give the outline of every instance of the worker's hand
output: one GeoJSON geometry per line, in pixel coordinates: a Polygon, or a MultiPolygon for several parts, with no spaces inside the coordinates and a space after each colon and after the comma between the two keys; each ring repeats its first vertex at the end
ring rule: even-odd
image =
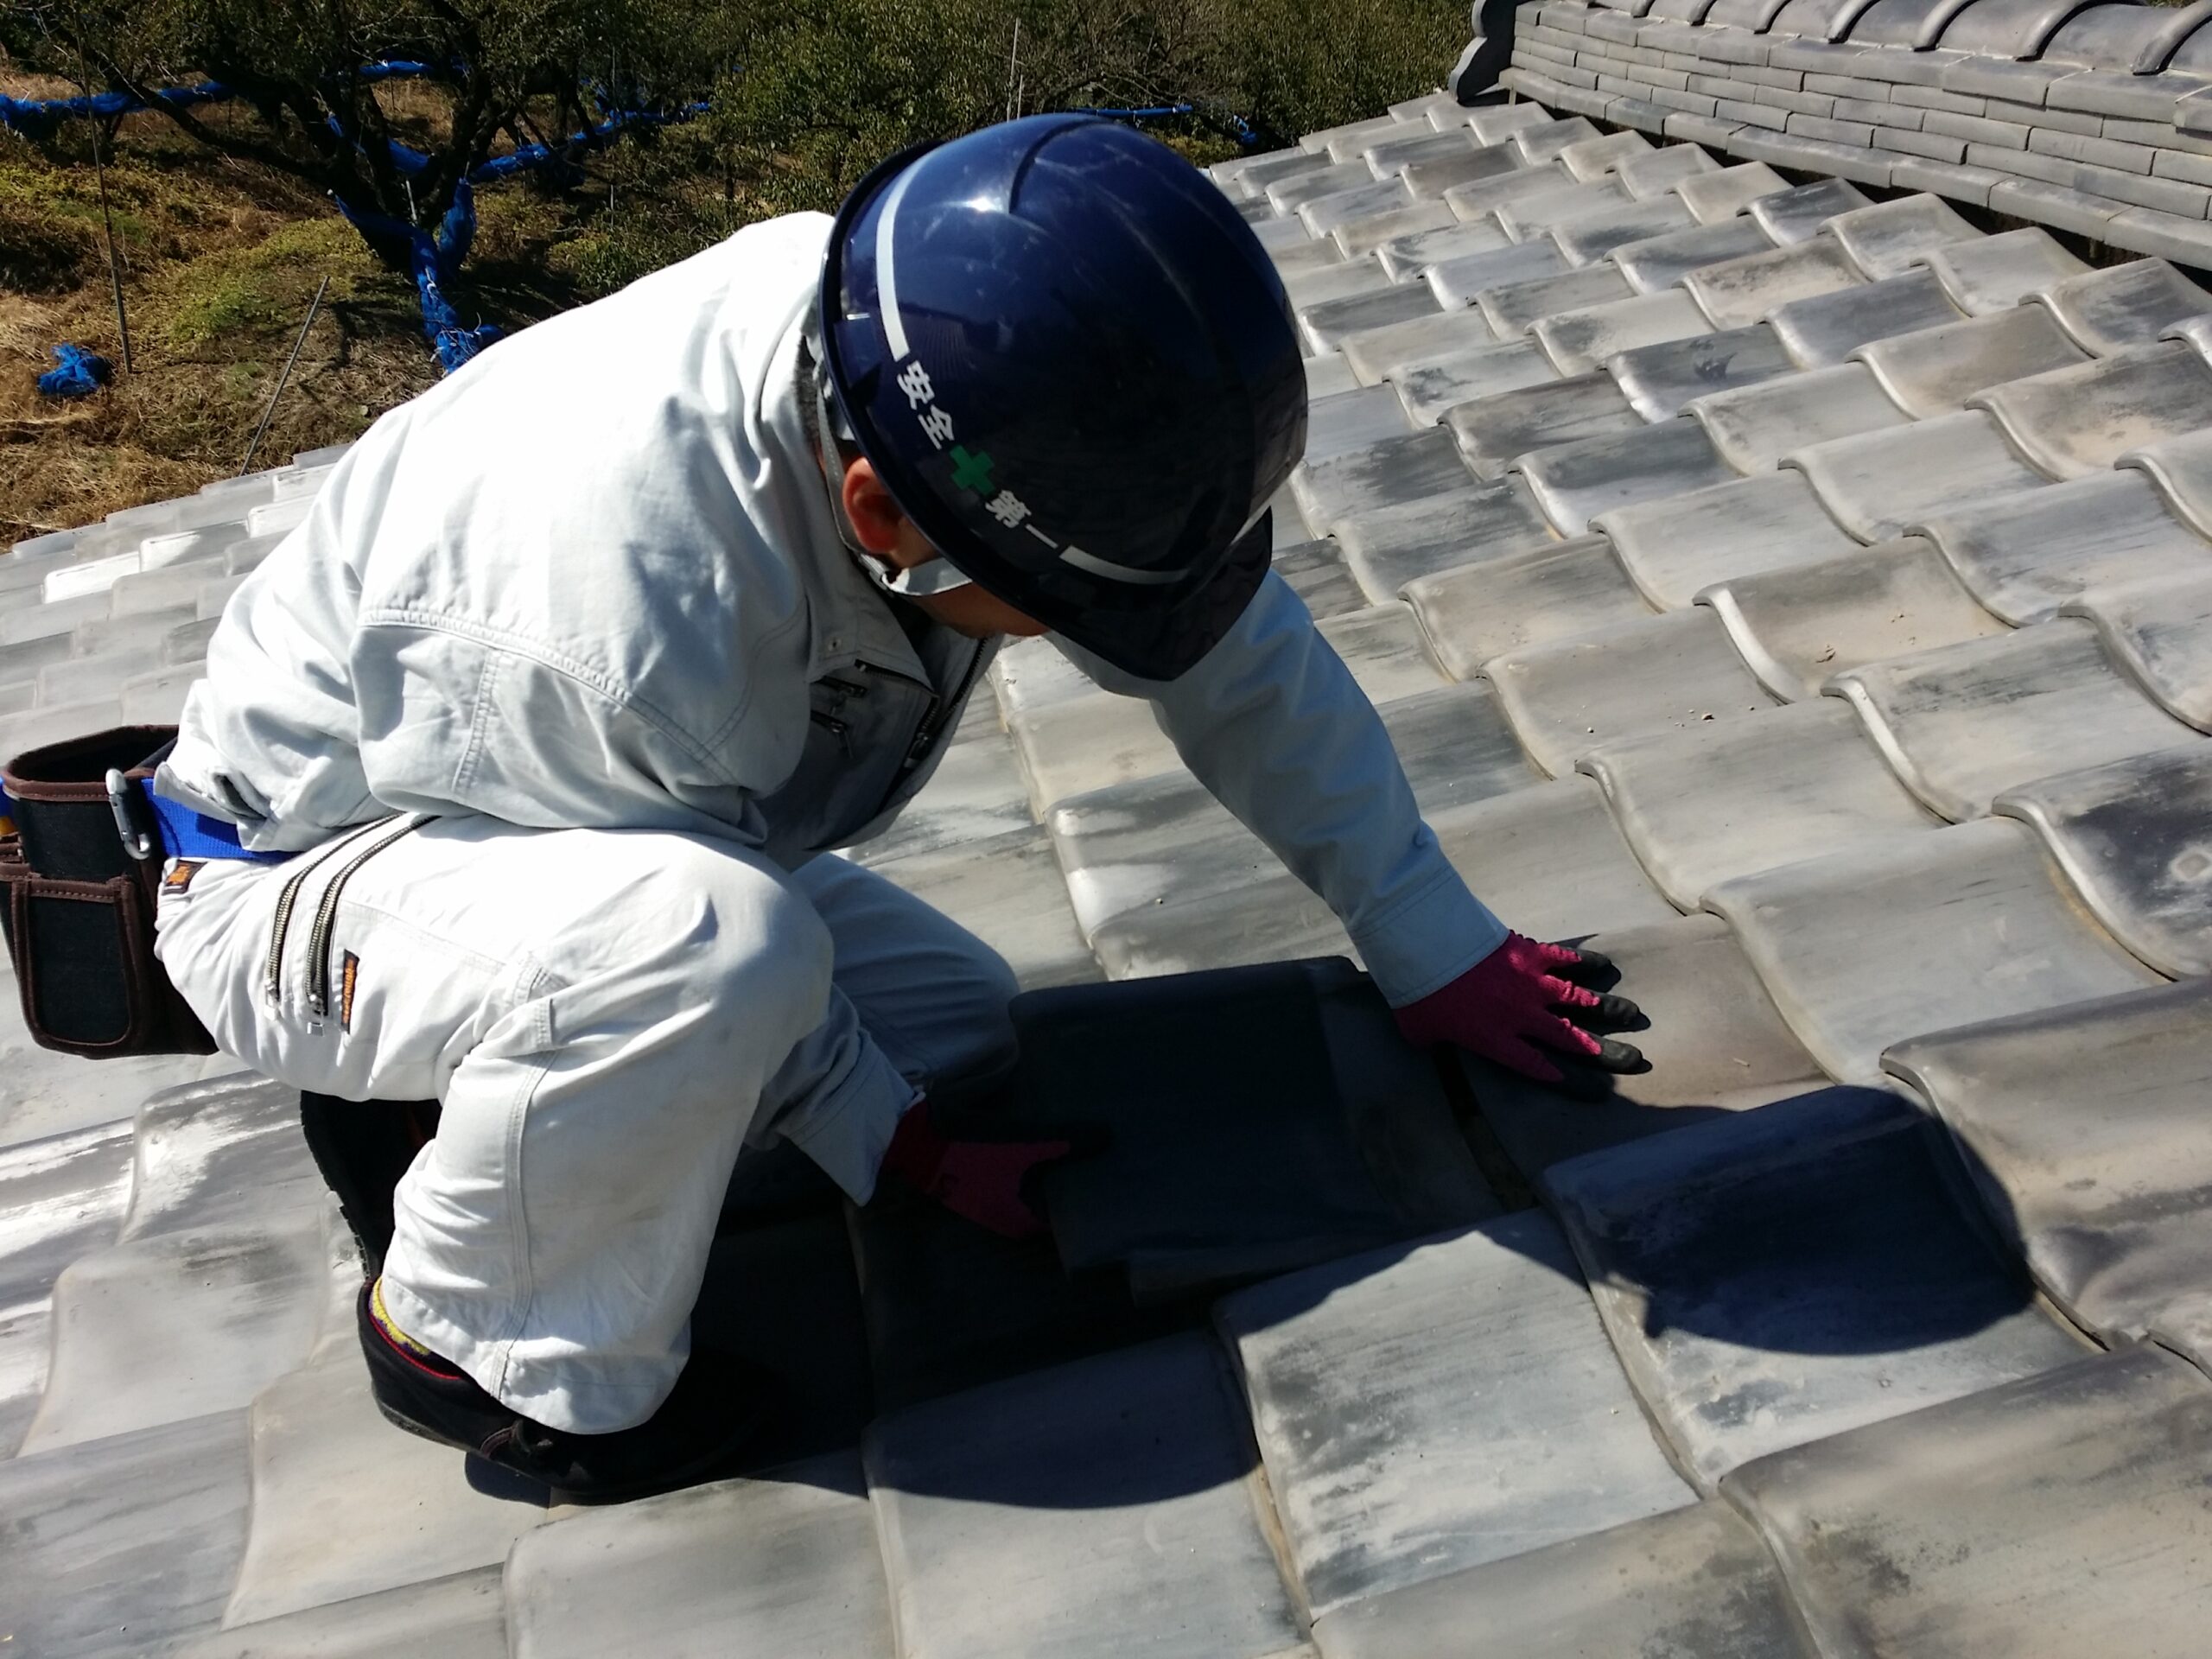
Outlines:
{"type": "Polygon", "coordinates": [[[1649,1023],[1630,1001],[1591,989],[1592,982],[1609,982],[1615,976],[1611,963],[1603,956],[1510,934],[1495,951],[1442,988],[1395,1013],[1399,1029],[1408,1041],[1423,1048],[1450,1042],[1538,1081],[1583,1096],[1602,1096],[1610,1087],[1599,1073],[1633,1072],[1649,1069],[1640,1052],[1608,1033],[1644,1028],[1649,1023]]]}
{"type": "Polygon", "coordinates": [[[1001,1141],[949,1137],[933,1115],[931,1102],[924,1098],[903,1115],[880,1168],[968,1220],[1004,1236],[1020,1240],[1044,1232],[1045,1224],[1026,1194],[1028,1180],[1038,1170],[1070,1156],[1076,1147],[1071,1140],[1001,1141]]]}

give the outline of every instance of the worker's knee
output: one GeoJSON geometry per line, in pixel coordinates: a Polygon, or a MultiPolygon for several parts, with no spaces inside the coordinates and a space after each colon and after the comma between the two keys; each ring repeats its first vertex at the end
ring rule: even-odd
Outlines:
{"type": "Polygon", "coordinates": [[[788,1045],[821,1018],[830,994],[834,955],[829,930],[809,902],[769,861],[733,844],[680,836],[617,834],[598,838],[620,865],[593,883],[594,903],[561,921],[545,963],[556,977],[575,983],[586,977],[620,982],[625,1002],[681,1006],[701,1025],[735,1026],[788,1045]]]}

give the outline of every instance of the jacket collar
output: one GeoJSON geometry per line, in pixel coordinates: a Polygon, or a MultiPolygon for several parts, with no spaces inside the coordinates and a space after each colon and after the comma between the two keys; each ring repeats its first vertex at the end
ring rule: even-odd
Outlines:
{"type": "Polygon", "coordinates": [[[931,678],[885,597],[865,574],[839,534],[830,491],[809,429],[801,350],[805,312],[802,307],[775,350],[762,390],[762,425],[768,442],[776,446],[785,476],[799,481],[805,533],[799,546],[785,549],[808,597],[810,631],[810,680],[861,659],[928,685],[931,678]]]}

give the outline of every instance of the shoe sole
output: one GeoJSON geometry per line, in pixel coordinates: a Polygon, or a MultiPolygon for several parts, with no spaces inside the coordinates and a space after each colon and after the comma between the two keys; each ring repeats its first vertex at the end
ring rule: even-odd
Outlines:
{"type": "Polygon", "coordinates": [[[543,1485],[555,1501],[585,1507],[623,1503],[675,1491],[700,1482],[716,1468],[742,1455],[746,1442],[739,1441],[721,1451],[704,1455],[664,1475],[622,1486],[585,1491],[559,1487],[536,1474],[486,1454],[481,1448],[436,1432],[396,1412],[372,1393],[378,1412],[391,1425],[419,1439],[476,1458],[505,1471],[543,1485]]]}

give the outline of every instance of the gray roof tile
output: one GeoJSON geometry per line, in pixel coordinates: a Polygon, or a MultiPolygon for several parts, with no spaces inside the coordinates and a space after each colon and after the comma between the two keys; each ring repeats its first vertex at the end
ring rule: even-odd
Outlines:
{"type": "Polygon", "coordinates": [[[1548,238],[1525,244],[1510,244],[1471,254],[1453,256],[1427,268],[1424,280],[1444,309],[1451,310],[1474,303],[1478,296],[1504,286],[1557,276],[1569,270],[1564,257],[1548,238]]]}
{"type": "Polygon", "coordinates": [[[1902,426],[1907,420],[1862,364],[1849,363],[1698,397],[1684,406],[1705,428],[1720,452],[1739,472],[1752,475],[1772,470],[1785,455],[1835,440],[1902,426]]]}
{"type": "Polygon", "coordinates": [[[1605,365],[1637,414],[1653,422],[1668,420],[1679,414],[1691,398],[1771,379],[1789,372],[1793,365],[1773,332],[1764,324],[1630,348],[1607,359],[1605,365]]]}
{"type": "Polygon", "coordinates": [[[1527,279],[1484,287],[1474,298],[1498,340],[1510,340],[1525,334],[1535,321],[1582,306],[1630,297],[1633,292],[1623,274],[1612,265],[1602,264],[1570,270],[1563,269],[1527,279]]]}
{"type": "Polygon", "coordinates": [[[2100,356],[2158,340],[2171,326],[2212,310],[2212,296],[2163,259],[2152,258],[2066,276],[2035,290],[2035,298],[2052,313],[2066,333],[2083,348],[2100,356]]]}
{"type": "Polygon", "coordinates": [[[880,1421],[869,1433],[865,1460],[891,1583],[902,1654],[1016,1659],[1047,1651],[1073,1659],[1132,1652],[1259,1659],[1295,1648],[1304,1633],[1253,1513],[1248,1433],[1223,1364],[1208,1338],[1196,1334],[1114,1353],[906,1410],[880,1421]]]}
{"type": "Polygon", "coordinates": [[[2053,486],[2042,486],[1978,501],[1962,513],[1935,513],[1910,527],[1934,542],[1975,599],[2002,619],[2016,625],[2048,618],[2062,604],[2091,587],[2212,572],[2212,548],[2173,518],[2145,474],[2126,467],[2053,486]]]}
{"type": "Polygon", "coordinates": [[[1859,1659],[1902,1645],[2053,1656],[2100,1647],[2128,1653],[2188,1652],[2208,1609],[2203,1581],[2177,1567],[2212,1534],[2204,1428],[2212,1402],[2204,1376],[2152,1349],[2095,1357],[1924,1413],[1783,1455],[1738,1471],[1730,1494],[1758,1522],[1824,1653],[1859,1659]]]}
{"type": "Polygon", "coordinates": [[[1974,602],[1929,543],[1904,537],[1821,560],[1730,578],[1708,587],[1700,600],[1720,614],[1734,645],[1758,678],[1777,696],[1791,701],[1815,697],[1834,676],[1871,664],[1878,673],[1885,664],[1928,649],[2008,634],[2000,623],[1974,602]]]}
{"type": "Polygon", "coordinates": [[[1395,281],[1406,281],[1422,275],[1431,266],[1455,257],[1497,251],[1512,245],[1501,229],[1491,221],[1455,222],[1448,227],[1395,237],[1376,251],[1378,258],[1389,275],[1395,281]]]}
{"type": "Polygon", "coordinates": [[[2164,974],[2201,975],[2212,970],[2212,931],[2204,899],[2208,873],[2202,832],[2208,801],[2212,801],[2212,753],[2201,738],[2170,748],[2144,753],[2088,770],[2048,777],[2009,790],[1997,798],[1994,810],[2031,823],[2088,906],[2133,954],[2164,974]]]}
{"type": "Polygon", "coordinates": [[[1716,721],[1603,745],[1583,756],[1580,768],[1601,782],[1611,810],[1644,868],[1669,899],[1686,911],[1696,908],[1717,882],[1837,851],[1872,839],[1932,827],[1938,822],[1898,784],[1849,710],[1834,699],[1818,698],[1725,726],[1716,721]]]}
{"type": "Polygon", "coordinates": [[[1719,619],[1701,607],[1588,631],[1572,639],[1520,648],[1491,660],[1484,669],[1522,741],[1540,765],[1554,777],[1569,772],[1581,753],[1620,736],[1675,729],[1694,721],[1734,720],[1772,704],[1732,650],[1719,619]]]}
{"type": "Polygon", "coordinates": [[[1840,673],[1832,689],[1853,700],[1907,785],[1939,813],[1955,820],[1988,811],[1993,796],[2018,784],[2173,746],[2191,734],[2158,708],[2111,664],[2088,623],[2067,619],[1855,666],[1840,673]]]}
{"type": "Polygon", "coordinates": [[[1406,588],[1433,656],[1457,679],[1473,679],[1488,659],[1518,647],[1574,636],[1595,627],[1649,615],[1649,608],[1638,595],[1604,537],[1588,536],[1456,567],[1414,581],[1406,588]]]}
{"type": "Polygon", "coordinates": [[[1957,1030],[1897,1046],[1885,1055],[1885,1065],[1924,1096],[1961,1145],[1991,1219],[2056,1301],[2082,1326],[2120,1342],[2140,1336],[2170,1304],[2202,1285],[2207,1180],[2201,1139],[2189,1131],[2212,1076],[2212,1002],[2201,980],[1957,1030]]]}
{"type": "Polygon", "coordinates": [[[1450,409],[1443,421],[1471,470],[1480,478],[1499,478],[1517,458],[1533,450],[1643,425],[1610,374],[1593,372],[1500,393],[1450,409]]]}
{"type": "Polygon", "coordinates": [[[494,1470],[466,1475],[464,1454],[416,1436],[395,1433],[373,1402],[354,1342],[350,1315],[315,1361],[270,1382],[253,1402],[250,1427],[253,1502],[244,1558],[225,1615],[226,1624],[245,1624],[500,1563],[517,1538],[543,1520],[549,1498],[543,1490],[494,1470]]]}
{"type": "Polygon", "coordinates": [[[1743,213],[1751,202],[1761,197],[1783,193],[1791,187],[1764,162],[1744,162],[1681,181],[1672,188],[1701,223],[1713,224],[1743,213]]]}
{"type": "MultiPolygon", "coordinates": [[[[1363,384],[1370,385],[1395,377],[1395,372],[1458,351],[1499,343],[1484,315],[1471,309],[1441,312],[1344,336],[1341,346],[1346,359],[1363,384]]],[[[1311,416],[1309,412],[1309,453],[1311,442],[1311,416]]]]}
{"type": "Polygon", "coordinates": [[[1627,1372],[1679,1462],[1703,1491],[1749,1459],[2057,1367],[2081,1355],[2082,1344],[2032,1305],[2025,1282],[1964,1223],[1931,1152],[1925,1120],[1888,1095],[1844,1090],[1716,1118],[1553,1167],[1546,1177],[1627,1372]]]}
{"type": "Polygon", "coordinates": [[[1714,326],[1689,295],[1669,290],[1620,299],[1559,311],[1532,324],[1531,331],[1565,376],[1585,372],[1620,351],[1712,333],[1714,326]]]}
{"type": "Polygon", "coordinates": [[[1300,329],[1310,350],[1317,353],[1337,349],[1344,338],[1351,334],[1425,315],[1440,308],[1435,295],[1421,283],[1391,284],[1376,291],[1316,302],[1300,302],[1296,308],[1300,329]]]}
{"type": "Polygon", "coordinates": [[[1765,318],[1773,308],[1787,302],[1860,283],[1866,280],[1840,245],[1826,238],[1807,240],[1707,266],[1684,274],[1682,284],[1716,327],[1740,327],[1765,318]]]}
{"type": "Polygon", "coordinates": [[[2016,457],[1991,417],[1977,410],[1810,444],[1783,457],[1780,464],[1802,471],[1809,478],[1825,508],[1851,533],[1869,543],[1897,536],[1905,525],[1939,510],[1954,511],[1979,499],[2015,492],[2041,481],[2038,475],[2016,457]]]}
{"type": "Polygon", "coordinates": [[[502,1604],[502,1570],[492,1567],[233,1629],[213,1632],[187,1641],[173,1650],[168,1659],[385,1659],[391,1654],[434,1643],[442,1659],[509,1659],[508,1637],[502,1604]]]}
{"type": "Polygon", "coordinates": [[[1402,1586],[1687,1504],[1692,1496],[1655,1444],[1597,1320],[1566,1242],[1549,1218],[1531,1211],[1420,1245],[1337,1262],[1228,1297],[1216,1314],[1235,1351],[1294,1563],[1316,1617],[1402,1586]]]}
{"type": "Polygon", "coordinates": [[[1395,238],[1455,226],[1460,222],[1441,201],[1425,201],[1409,206],[1391,206],[1384,210],[1357,217],[1336,225],[1328,233],[1336,245],[1347,257],[1361,256],[1395,238]]]}
{"type": "Polygon", "coordinates": [[[1468,491],[1340,519],[1337,535],[1345,565],[1371,602],[1380,606],[1396,599],[1408,582],[1452,566],[1542,546],[1555,538],[1538,501],[1521,478],[1511,477],[1468,491]]]}
{"type": "Polygon", "coordinates": [[[1546,517],[1562,537],[1586,533],[1596,515],[1655,499],[1663,499],[1734,480],[1738,476],[1721,457],[1701,426],[1688,418],[1673,418],[1542,450],[1516,461],[1516,467],[1546,517]]]}
{"type": "Polygon", "coordinates": [[[893,1659],[890,1603],[865,1481],[856,1456],[842,1452],[753,1479],[726,1482],[603,1510],[574,1513],[519,1540],[505,1577],[516,1659],[594,1659],[624,1652],[673,1654],[706,1649],[737,1659],[782,1659],[799,1654],[836,1655],[841,1659],[893,1659]]]}
{"type": "Polygon", "coordinates": [[[1754,1109],[1824,1086],[1818,1066],[1782,1020],[1727,925],[1711,915],[1691,915],[1599,931],[1586,943],[1611,959],[1651,1023],[1632,1038],[1650,1065],[1648,1071],[1619,1078],[1617,1092],[1599,1102],[1565,1103],[1555,1090],[1470,1056],[1464,1062],[1483,1121],[1519,1168],[1535,1180],[1555,1165],[1597,1150],[1674,1130],[1722,1113],[1754,1109]]]}
{"type": "Polygon", "coordinates": [[[1606,513],[1600,523],[1622,564],[1649,602],[1671,610],[1688,605],[1703,590],[1723,579],[1827,559],[1859,546],[1827,515],[1802,475],[1785,471],[1606,513]]]}
{"type": "Polygon", "coordinates": [[[168,1641],[214,1627],[229,1595],[244,1545],[249,1502],[245,1413],[240,1410],[180,1421],[0,1462],[0,1512],[8,1516],[9,1636],[27,1652],[56,1659],[158,1651],[168,1641]]]}
{"type": "Polygon", "coordinates": [[[1293,490],[1309,527],[1325,532],[1350,514],[1416,500],[1465,487],[1469,468],[1448,433],[1432,428],[1316,461],[1302,461],[1292,477],[1293,490]]]}
{"type": "Polygon", "coordinates": [[[1420,364],[1395,367],[1390,376],[1409,419],[1421,425],[1439,422],[1453,407],[1491,394],[1550,383],[1559,378],[1555,366],[1535,342],[1523,340],[1444,353],[1420,364]]]}
{"type": "Polygon", "coordinates": [[[1572,1659],[1583,1655],[1699,1656],[1699,1659],[1815,1659],[1794,1624],[1787,1588],[1758,1535],[1722,1501],[1707,1502],[1560,1543],[1508,1561],[1472,1568],[1348,1606],[1316,1621],[1315,1638],[1324,1659],[1431,1659],[1478,1630],[1500,1649],[1539,1659],[1572,1659]]]}
{"type": "Polygon", "coordinates": [[[1925,260],[1957,306],[1970,315],[1986,315],[2004,310],[2068,277],[2084,273],[2089,270],[2039,226],[2031,226],[1969,242],[1950,245],[1926,254],[1925,260]]]}
{"type": "Polygon", "coordinates": [[[1609,254],[1612,250],[1693,226],[1694,222],[1677,197],[1661,195],[1640,200],[1631,200],[1602,211],[1581,214],[1551,226],[1555,241],[1571,262],[1580,265],[1609,254]]]}
{"type": "Polygon", "coordinates": [[[1846,359],[1859,345],[1963,320],[1932,272],[1919,270],[1780,305],[1770,313],[1770,322],[1796,362],[1807,367],[1831,366],[1846,359]]]}
{"type": "Polygon", "coordinates": [[[2164,438],[2182,435],[2212,424],[2212,366],[2196,349],[2179,341],[2156,341],[2069,367],[2009,380],[1976,394],[1972,404],[1993,415],[2013,447],[2045,474],[2063,481],[2107,472],[2121,454],[2164,438]]]}
{"type": "Polygon", "coordinates": [[[1704,265],[1768,250],[1771,245],[1763,229],[1749,217],[1737,216],[1688,229],[1664,233],[1615,247],[1606,257],[1625,274],[1637,291],[1648,293],[1673,287],[1686,273],[1704,265]]]}
{"type": "Polygon", "coordinates": [[[1904,1039],[2012,1014],[2030,1012],[2151,985],[2157,978],[2096,927],[2059,887],[2031,830],[2006,820],[1982,819],[1897,838],[1717,885],[1705,903],[1730,924],[1791,1027],[1831,1075],[1847,1082],[1879,1084],[1881,1052],[1904,1039]]]}

